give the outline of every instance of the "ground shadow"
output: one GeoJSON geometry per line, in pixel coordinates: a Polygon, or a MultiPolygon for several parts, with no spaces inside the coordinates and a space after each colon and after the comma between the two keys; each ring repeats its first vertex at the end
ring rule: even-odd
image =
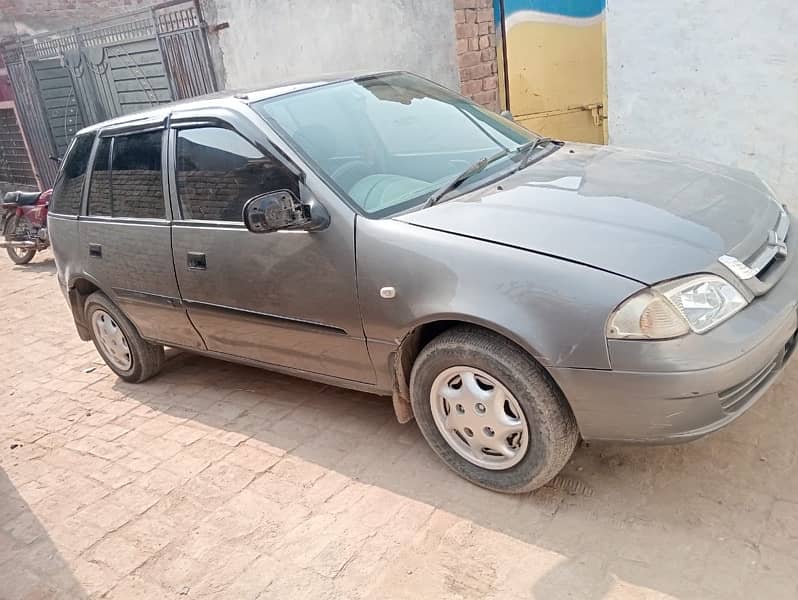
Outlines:
{"type": "Polygon", "coordinates": [[[55,273],[56,269],[54,258],[51,255],[40,259],[38,255],[30,262],[24,265],[15,265],[11,268],[15,271],[38,273],[55,273]]]}
{"type": "MultiPolygon", "coordinates": [[[[0,597],[5,600],[57,598],[84,599],[87,595],[77,581],[71,569],[42,524],[18,492],[14,484],[4,470],[0,468],[0,597]]],[[[14,452],[5,447],[2,452],[14,452]]]]}
{"type": "Polygon", "coordinates": [[[796,450],[791,430],[798,414],[786,387],[798,385],[798,378],[790,371],[788,381],[778,384],[754,410],[726,431],[688,445],[669,447],[594,445],[580,447],[559,480],[535,493],[511,497],[479,489],[453,474],[431,453],[414,424],[397,425],[389,399],[343,390],[256,369],[183,353],[172,353],[163,374],[147,383],[133,386],[119,381],[114,386],[126,395],[161,411],[251,437],[356,480],[438,507],[482,526],[553,553],[553,567],[529,589],[539,597],[603,598],[621,585],[662,592],[682,598],[707,597],[707,588],[724,598],[742,594],[746,584],[773,575],[762,554],[763,541],[776,497],[798,501],[796,450]]]}

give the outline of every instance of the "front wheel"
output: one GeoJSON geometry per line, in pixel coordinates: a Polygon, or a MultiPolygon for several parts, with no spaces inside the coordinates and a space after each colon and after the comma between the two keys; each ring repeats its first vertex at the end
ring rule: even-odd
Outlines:
{"type": "Polygon", "coordinates": [[[18,265],[23,265],[29,263],[35,256],[38,250],[34,247],[28,248],[8,247],[6,249],[8,255],[13,262],[18,265]]]}
{"type": "Polygon", "coordinates": [[[499,492],[518,493],[534,490],[548,483],[567,463],[578,441],[578,431],[574,417],[562,394],[546,372],[522,349],[499,335],[474,327],[458,327],[442,333],[421,351],[412,369],[410,385],[413,411],[422,433],[436,454],[459,475],[476,484],[499,492]]]}

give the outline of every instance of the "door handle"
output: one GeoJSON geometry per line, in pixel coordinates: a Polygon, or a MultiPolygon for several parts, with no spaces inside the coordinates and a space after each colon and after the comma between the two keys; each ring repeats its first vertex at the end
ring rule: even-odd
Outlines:
{"type": "Polygon", "coordinates": [[[93,257],[102,258],[102,245],[95,243],[89,243],[89,256],[93,257]]]}
{"type": "Polygon", "coordinates": [[[206,254],[199,252],[187,252],[187,265],[188,269],[193,270],[206,270],[207,266],[206,259],[206,254]]]}

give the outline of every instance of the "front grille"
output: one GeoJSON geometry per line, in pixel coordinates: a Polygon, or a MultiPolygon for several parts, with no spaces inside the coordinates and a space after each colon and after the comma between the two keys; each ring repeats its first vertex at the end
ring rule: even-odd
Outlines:
{"type": "Polygon", "coordinates": [[[798,333],[793,335],[782,350],[763,368],[743,382],[719,393],[722,408],[725,413],[730,414],[736,413],[744,407],[752,397],[769,383],[772,377],[776,375],[795,348],[798,333]]]}
{"type": "Polygon", "coordinates": [[[748,267],[754,272],[756,277],[763,282],[767,280],[767,276],[772,267],[784,257],[781,250],[786,242],[790,226],[790,217],[783,207],[773,228],[769,233],[768,237],[754,254],[745,261],[748,267]]]}

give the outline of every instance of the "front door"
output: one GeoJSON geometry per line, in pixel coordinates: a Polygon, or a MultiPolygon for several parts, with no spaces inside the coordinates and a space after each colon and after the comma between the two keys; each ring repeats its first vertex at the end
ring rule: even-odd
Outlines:
{"type": "Polygon", "coordinates": [[[174,208],[182,217],[172,225],[172,240],[175,269],[182,297],[191,319],[210,350],[263,363],[373,384],[374,372],[368,357],[356,295],[354,251],[354,214],[336,214],[329,227],[320,232],[286,231],[255,235],[243,226],[242,207],[249,197],[286,188],[298,196],[311,193],[281,162],[235,130],[218,123],[199,124],[194,122],[187,126],[176,125],[171,134],[170,149],[174,166],[174,208]]]}
{"type": "Polygon", "coordinates": [[[597,143],[606,143],[604,110],[606,90],[605,0],[496,0],[496,26],[499,49],[499,68],[503,107],[509,109],[517,122],[538,133],[567,140],[597,143]]]}

